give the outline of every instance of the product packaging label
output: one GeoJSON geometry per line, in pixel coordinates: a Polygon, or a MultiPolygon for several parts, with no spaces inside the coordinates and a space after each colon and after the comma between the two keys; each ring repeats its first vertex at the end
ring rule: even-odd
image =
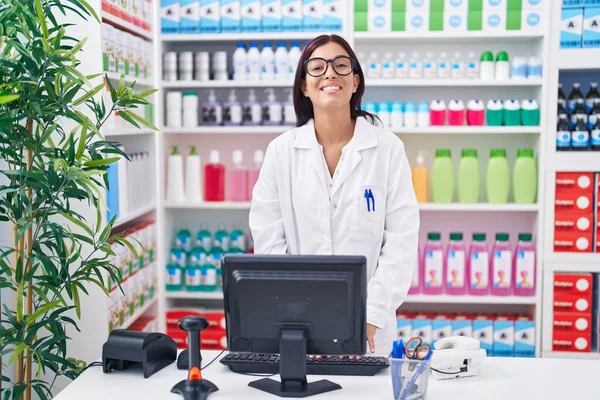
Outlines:
{"type": "Polygon", "coordinates": [[[180,3],[180,33],[198,33],[200,30],[200,0],[181,0],[180,3]]]}
{"type": "Polygon", "coordinates": [[[402,316],[397,316],[397,339],[403,339],[405,342],[413,337],[412,319],[407,318],[402,316]]]}
{"type": "Polygon", "coordinates": [[[254,0],[242,0],[241,20],[242,26],[242,31],[247,32],[260,32],[261,28],[261,20],[262,18],[261,5],[260,1],[254,0]]]}
{"type": "Polygon", "coordinates": [[[161,32],[164,34],[171,34],[179,32],[180,16],[180,4],[179,0],[160,0],[161,11],[160,9],[161,17],[161,32]]]}
{"type": "Polygon", "coordinates": [[[323,0],[303,0],[303,12],[304,16],[303,21],[303,27],[304,31],[321,31],[323,23],[323,0]]]}
{"type": "Polygon", "coordinates": [[[488,287],[489,283],[489,254],[486,252],[473,252],[471,256],[470,273],[470,278],[471,288],[476,289],[483,289],[488,287]]]}
{"type": "Polygon", "coordinates": [[[434,250],[432,251],[427,251],[425,257],[425,265],[424,278],[425,286],[433,288],[442,286],[443,260],[443,254],[441,250],[434,250]]]}
{"type": "Polygon", "coordinates": [[[167,269],[167,278],[166,276],[167,285],[177,285],[181,284],[181,269],[179,268],[173,267],[167,269]]]}
{"type": "Polygon", "coordinates": [[[519,321],[515,321],[515,331],[514,338],[515,342],[514,349],[514,353],[515,357],[535,357],[535,325],[534,321],[521,321],[517,320],[519,321]]]}
{"type": "Polygon", "coordinates": [[[517,253],[516,264],[516,288],[531,288],[535,287],[535,276],[534,272],[535,264],[535,253],[531,251],[520,251],[517,253]]]}
{"type": "Polygon", "coordinates": [[[221,0],[221,32],[241,32],[241,0],[221,0]]]}
{"type": "Polygon", "coordinates": [[[303,17],[302,0],[283,0],[283,31],[301,31],[302,29],[303,17]]]}
{"type": "Polygon", "coordinates": [[[473,337],[473,321],[465,319],[457,319],[452,322],[452,336],[458,336],[473,337]]]}
{"type": "Polygon", "coordinates": [[[447,287],[452,288],[460,288],[464,287],[465,283],[465,255],[464,251],[448,251],[447,268],[447,287]]]}
{"type": "Polygon", "coordinates": [[[413,336],[420,337],[424,343],[432,345],[432,334],[433,336],[432,327],[432,320],[428,319],[414,319],[413,322],[413,333],[412,331],[413,336]]]}
{"type": "Polygon", "coordinates": [[[511,281],[512,253],[511,251],[497,251],[494,253],[493,264],[493,271],[494,277],[493,286],[496,288],[509,288],[511,281]]]}
{"type": "Polygon", "coordinates": [[[577,48],[582,46],[583,24],[583,9],[577,8],[572,9],[563,9],[561,12],[560,37],[560,48],[577,48]]]}
{"type": "Polygon", "coordinates": [[[201,32],[206,33],[217,33],[221,32],[221,26],[220,5],[219,0],[200,0],[200,8],[201,20],[200,22],[201,32]]]}
{"type": "Polygon", "coordinates": [[[512,357],[514,354],[514,321],[500,321],[494,321],[494,355],[499,356],[512,357]]]}
{"type": "Polygon", "coordinates": [[[343,17],[343,2],[340,0],[323,0],[323,29],[327,31],[333,32],[337,32],[342,31],[344,18],[343,17]]]}
{"type": "Polygon", "coordinates": [[[473,323],[473,337],[480,341],[480,347],[486,350],[488,356],[493,355],[494,333],[493,321],[489,320],[474,320],[473,323]]]}
{"type": "Polygon", "coordinates": [[[282,0],[262,0],[262,32],[273,32],[282,30],[282,0]]]}

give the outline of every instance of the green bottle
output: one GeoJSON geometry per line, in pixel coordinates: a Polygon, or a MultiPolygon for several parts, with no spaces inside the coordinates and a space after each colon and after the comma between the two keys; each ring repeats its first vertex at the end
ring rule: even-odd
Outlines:
{"type": "Polygon", "coordinates": [[[537,169],[533,149],[529,148],[518,149],[517,158],[513,173],[513,185],[514,199],[515,203],[524,204],[532,204],[536,202],[537,196],[537,175],[537,169]]]}
{"type": "Polygon", "coordinates": [[[461,203],[476,203],[479,201],[480,193],[481,178],[477,150],[473,149],[463,149],[458,174],[458,201],[461,203]]]}
{"type": "Polygon", "coordinates": [[[432,201],[435,203],[450,203],[453,201],[454,189],[454,172],[451,153],[451,149],[437,149],[434,161],[432,167],[432,201]]]}
{"type": "Polygon", "coordinates": [[[196,246],[202,247],[207,253],[211,250],[212,246],[212,236],[209,230],[203,225],[202,224],[201,228],[196,237],[196,246]]]}
{"type": "Polygon", "coordinates": [[[166,291],[178,291],[182,290],[183,285],[182,280],[183,282],[183,270],[181,266],[175,263],[171,263],[167,265],[166,286],[166,291]]]}
{"type": "Polygon", "coordinates": [[[229,251],[230,245],[230,238],[229,234],[225,228],[224,225],[220,225],[219,229],[215,234],[215,240],[213,245],[219,247],[223,251],[221,252],[226,253],[229,251]]]}
{"type": "Polygon", "coordinates": [[[244,233],[238,226],[234,226],[231,235],[230,247],[231,247],[229,254],[233,253],[233,249],[235,248],[239,249],[241,254],[247,250],[246,242],[244,233]]]}
{"type": "Polygon", "coordinates": [[[186,290],[191,291],[202,291],[202,266],[205,259],[205,253],[203,248],[199,247],[195,247],[191,252],[185,272],[186,286],[186,290]]]}
{"type": "Polygon", "coordinates": [[[488,202],[495,204],[504,204],[508,202],[510,185],[510,175],[509,166],[506,157],[506,149],[492,149],[491,152],[488,164],[486,178],[486,193],[488,202]]]}

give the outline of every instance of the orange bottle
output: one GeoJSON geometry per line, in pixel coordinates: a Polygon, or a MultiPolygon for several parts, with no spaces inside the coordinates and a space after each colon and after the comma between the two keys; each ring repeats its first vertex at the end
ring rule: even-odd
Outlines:
{"type": "Polygon", "coordinates": [[[429,172],[428,168],[425,164],[424,152],[419,151],[416,159],[416,165],[412,169],[412,177],[413,185],[418,203],[427,203],[429,200],[429,172]]]}

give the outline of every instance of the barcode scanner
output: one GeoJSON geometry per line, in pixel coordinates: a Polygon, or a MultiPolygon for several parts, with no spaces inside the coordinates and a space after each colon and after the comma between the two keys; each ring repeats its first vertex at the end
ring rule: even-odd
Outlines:
{"type": "Polygon", "coordinates": [[[179,322],[179,328],[188,332],[189,367],[187,379],[181,381],[172,388],[170,392],[179,394],[183,396],[184,400],[206,400],[210,393],[218,390],[217,386],[208,380],[202,378],[200,360],[200,332],[208,327],[208,322],[204,317],[198,316],[190,316],[182,318],[179,322]]]}

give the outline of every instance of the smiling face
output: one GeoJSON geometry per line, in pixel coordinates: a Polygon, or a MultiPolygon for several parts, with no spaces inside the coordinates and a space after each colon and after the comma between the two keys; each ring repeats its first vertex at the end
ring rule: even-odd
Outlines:
{"type": "MultiPolygon", "coordinates": [[[[327,63],[327,70],[323,75],[316,77],[310,75],[317,75],[322,73],[325,64],[322,62],[310,62],[307,66],[307,71],[304,82],[302,81],[301,89],[304,96],[309,97],[313,105],[315,113],[319,110],[328,111],[349,107],[351,97],[357,90],[360,78],[359,76],[352,72],[344,76],[339,74],[338,72],[344,73],[345,69],[352,68],[348,65],[349,59],[338,59],[335,61],[327,63]],[[338,73],[333,67],[334,62],[338,73]]],[[[340,56],[351,57],[340,44],[333,42],[329,42],[317,48],[310,56],[309,59],[322,58],[326,60],[333,59],[340,56]]]]}

